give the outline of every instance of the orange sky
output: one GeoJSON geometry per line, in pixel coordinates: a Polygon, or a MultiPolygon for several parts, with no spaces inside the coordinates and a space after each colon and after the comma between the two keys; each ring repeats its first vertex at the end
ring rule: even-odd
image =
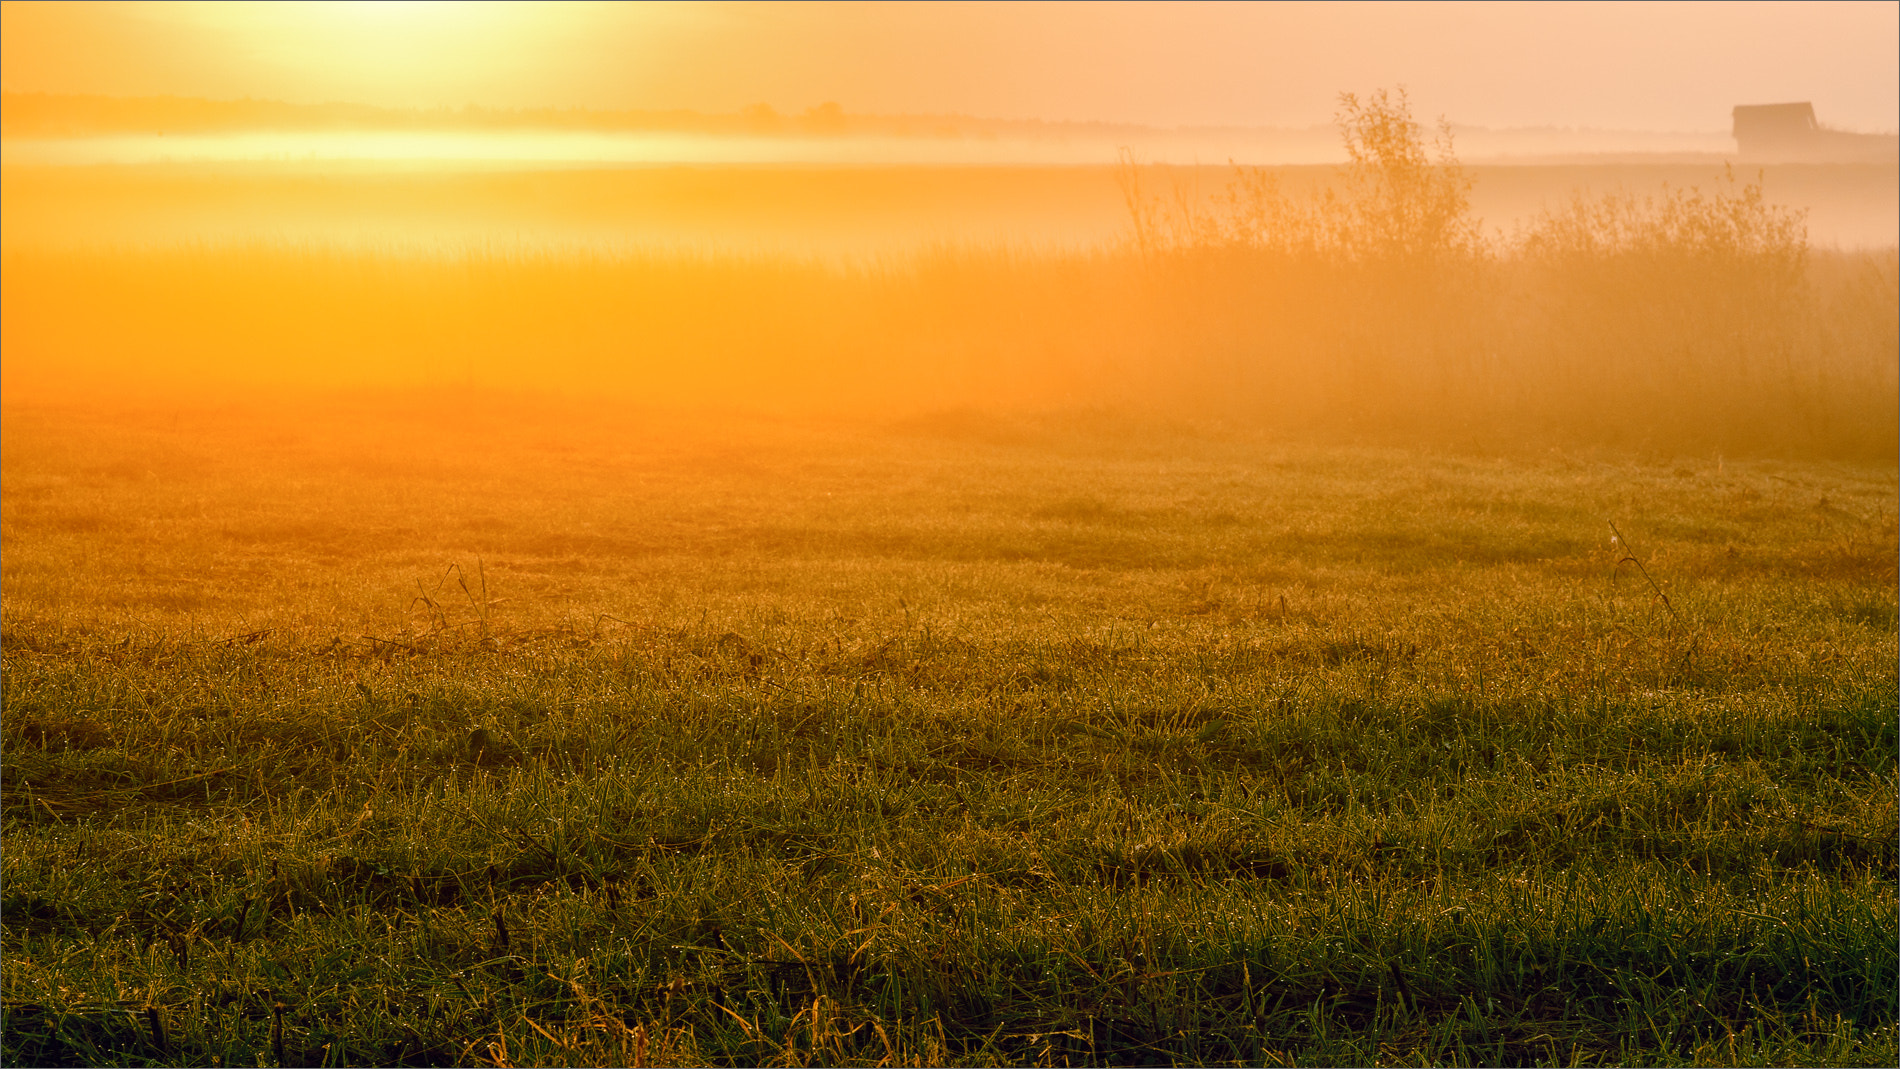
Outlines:
{"type": "Polygon", "coordinates": [[[357,102],[391,105],[569,106],[730,111],[760,101],[790,112],[833,100],[858,113],[962,113],[994,117],[1127,121],[1154,124],[1312,125],[1328,122],[1338,90],[1406,84],[1421,111],[1476,125],[1719,131],[1735,103],[1812,99],[1824,121],[1855,130],[1892,130],[1900,125],[1900,3],[1630,4],[852,4],[100,3],[4,3],[0,30],[0,82],[6,90],[357,102]]]}

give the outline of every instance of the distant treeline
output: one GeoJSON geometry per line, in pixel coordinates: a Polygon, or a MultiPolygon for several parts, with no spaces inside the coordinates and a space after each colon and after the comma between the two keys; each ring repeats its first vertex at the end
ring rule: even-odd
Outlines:
{"type": "Polygon", "coordinates": [[[1101,137],[1138,128],[1101,124],[986,119],[960,115],[864,115],[848,113],[835,101],[786,115],[763,103],[733,113],[710,114],[687,110],[600,110],[577,108],[389,108],[347,103],[299,104],[265,100],[213,100],[172,96],[126,97],[33,93],[0,93],[0,136],[11,138],[79,137],[112,134],[193,134],[259,130],[553,130],[691,133],[766,136],[1025,137],[1093,134],[1101,137]]]}

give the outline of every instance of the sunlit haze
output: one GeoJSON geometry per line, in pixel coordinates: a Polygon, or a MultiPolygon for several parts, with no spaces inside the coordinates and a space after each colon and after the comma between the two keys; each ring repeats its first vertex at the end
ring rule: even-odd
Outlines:
{"type": "Polygon", "coordinates": [[[1734,103],[1811,99],[1827,121],[1872,132],[1900,126],[1900,6],[1892,3],[1630,4],[1444,3],[1129,4],[59,3],[5,3],[0,81],[8,91],[360,102],[392,106],[667,108],[730,111],[761,102],[791,112],[831,100],[862,113],[958,113],[997,117],[1193,125],[1309,126],[1328,122],[1339,89],[1404,84],[1435,113],[1471,125],[1702,131],[1725,129],[1734,103]]]}
{"type": "Polygon", "coordinates": [[[1897,1065],[1896,711],[1900,692],[1900,3],[2,3],[0,20],[0,1065],[884,1065],[1897,1065]]]}

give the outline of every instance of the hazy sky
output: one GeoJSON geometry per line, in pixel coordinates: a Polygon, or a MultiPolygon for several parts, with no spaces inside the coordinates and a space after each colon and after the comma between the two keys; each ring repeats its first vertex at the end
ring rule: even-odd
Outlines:
{"type": "Polygon", "coordinates": [[[1570,126],[1654,130],[1721,130],[1734,104],[1811,99],[1824,122],[1860,131],[1900,128],[1900,3],[1681,3],[885,4],[57,3],[0,4],[0,81],[6,90],[364,102],[388,105],[572,106],[730,111],[761,101],[787,112],[834,100],[850,111],[1136,122],[1164,126],[1206,124],[1309,126],[1329,121],[1337,92],[1406,84],[1418,112],[1486,126],[1570,126]]]}

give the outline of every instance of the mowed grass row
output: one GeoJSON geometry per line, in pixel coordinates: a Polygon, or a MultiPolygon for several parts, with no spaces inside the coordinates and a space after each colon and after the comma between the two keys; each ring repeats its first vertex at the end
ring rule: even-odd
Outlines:
{"type": "Polygon", "coordinates": [[[380,417],[219,420],[7,419],[4,687],[4,1050],[9,1064],[1152,1063],[1156,1062],[1890,1064],[1895,1051],[1895,508],[1892,471],[1835,465],[1551,455],[1498,458],[1295,446],[1205,429],[961,416],[896,428],[735,423],[703,436],[592,432],[573,415],[479,424],[491,450],[469,452],[452,429],[379,468],[363,466],[350,427],[397,435],[380,417]],[[1670,604],[1608,542],[1607,518],[1630,539],[1670,604]]]}

